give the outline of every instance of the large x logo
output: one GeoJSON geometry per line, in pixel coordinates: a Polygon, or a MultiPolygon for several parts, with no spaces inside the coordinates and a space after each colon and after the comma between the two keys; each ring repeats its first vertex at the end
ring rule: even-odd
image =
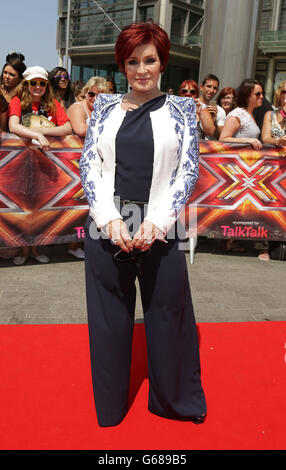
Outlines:
{"type": "Polygon", "coordinates": [[[286,210],[286,159],[282,159],[277,162],[277,158],[267,157],[258,160],[250,166],[237,154],[231,154],[219,155],[215,155],[200,156],[200,163],[208,173],[212,175],[212,185],[199,195],[192,200],[190,204],[200,207],[205,207],[234,210],[244,202],[248,200],[252,202],[257,209],[265,211],[268,210],[286,210]]]}

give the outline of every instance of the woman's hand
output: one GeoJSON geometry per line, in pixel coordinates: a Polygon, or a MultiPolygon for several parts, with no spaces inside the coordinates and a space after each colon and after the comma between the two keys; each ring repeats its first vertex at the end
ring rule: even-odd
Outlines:
{"type": "Polygon", "coordinates": [[[157,227],[151,222],[145,219],[140,226],[133,239],[132,243],[134,248],[139,249],[142,251],[147,251],[152,245],[157,238],[163,241],[162,233],[158,227],[157,227]]]}
{"type": "Polygon", "coordinates": [[[286,134],[285,136],[278,138],[277,138],[275,143],[277,146],[281,146],[282,147],[286,146],[286,134]]]}
{"type": "Polygon", "coordinates": [[[249,144],[251,144],[252,147],[256,150],[261,150],[262,148],[262,144],[258,139],[252,138],[250,138],[247,140],[249,144]]]}
{"type": "Polygon", "coordinates": [[[51,146],[49,141],[47,139],[41,132],[37,132],[36,134],[35,132],[35,136],[34,138],[39,142],[40,146],[40,147],[43,151],[47,151],[50,150],[51,146]]]}
{"type": "Polygon", "coordinates": [[[132,240],[128,232],[126,225],[123,221],[122,219],[115,219],[107,224],[105,229],[109,238],[111,239],[116,246],[120,247],[122,251],[127,252],[127,253],[133,249],[132,240]]]}

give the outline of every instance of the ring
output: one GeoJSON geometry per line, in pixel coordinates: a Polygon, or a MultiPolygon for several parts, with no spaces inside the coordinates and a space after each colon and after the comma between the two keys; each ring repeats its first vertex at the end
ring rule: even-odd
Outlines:
{"type": "Polygon", "coordinates": [[[146,240],[147,245],[148,244],[151,244],[152,242],[152,240],[146,240]]]}

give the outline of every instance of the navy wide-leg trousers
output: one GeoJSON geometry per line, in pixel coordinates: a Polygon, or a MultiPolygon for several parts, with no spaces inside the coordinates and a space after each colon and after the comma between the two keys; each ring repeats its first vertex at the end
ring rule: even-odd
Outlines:
{"type": "Polygon", "coordinates": [[[118,424],[127,413],[132,341],[136,295],[135,281],[137,276],[140,286],[146,335],[148,358],[149,390],[149,400],[148,407],[151,412],[167,418],[184,419],[200,416],[206,412],[206,404],[200,376],[200,364],[197,334],[184,251],[178,250],[178,240],[169,240],[167,244],[157,241],[153,244],[150,254],[139,261],[115,262],[112,255],[119,249],[107,239],[92,239],[88,229],[91,220],[89,217],[85,232],[85,256],[87,303],[91,361],[95,405],[99,426],[112,426],[118,424]]]}

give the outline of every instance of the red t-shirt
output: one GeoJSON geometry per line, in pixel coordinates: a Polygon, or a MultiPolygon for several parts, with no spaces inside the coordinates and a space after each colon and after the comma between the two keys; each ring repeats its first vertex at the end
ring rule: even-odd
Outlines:
{"type": "MultiPolygon", "coordinates": [[[[48,112],[48,116],[52,118],[50,119],[56,126],[60,126],[65,124],[65,123],[69,121],[69,119],[67,116],[65,111],[59,102],[54,98],[54,102],[56,107],[55,112],[53,113],[48,112]]],[[[15,96],[11,100],[9,104],[8,112],[8,116],[16,115],[17,116],[21,119],[22,112],[21,107],[21,102],[19,97],[15,96]]],[[[39,107],[39,103],[33,103],[32,106],[32,112],[36,114],[37,114],[39,107]]]]}

